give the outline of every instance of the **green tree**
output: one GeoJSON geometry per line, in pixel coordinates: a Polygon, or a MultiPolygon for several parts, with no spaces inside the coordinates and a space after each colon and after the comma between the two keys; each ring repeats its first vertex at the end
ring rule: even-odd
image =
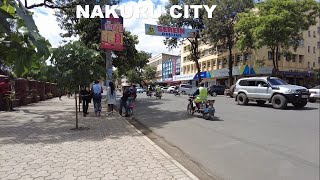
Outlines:
{"type": "Polygon", "coordinates": [[[314,0],[280,0],[282,1],[274,0],[267,0],[256,4],[256,9],[243,13],[239,14],[239,20],[236,25],[235,29],[239,37],[237,44],[240,50],[251,49],[258,49],[264,46],[271,50],[274,70],[277,75],[279,71],[278,63],[281,52],[288,56],[290,55],[290,46],[295,52],[303,39],[302,31],[309,29],[310,26],[316,24],[316,18],[318,18],[320,14],[320,4],[314,0]]]}
{"type": "Polygon", "coordinates": [[[142,78],[139,73],[140,72],[138,72],[134,70],[129,70],[126,74],[126,76],[129,82],[132,83],[138,83],[140,84],[142,80],[142,78]]]}
{"type": "Polygon", "coordinates": [[[99,65],[105,61],[100,55],[100,53],[87,47],[80,41],[74,41],[76,42],[66,44],[66,45],[53,49],[53,54],[51,60],[53,65],[56,69],[57,77],[56,82],[62,86],[66,88],[75,92],[79,89],[79,85],[88,85],[95,80],[100,78],[104,76],[104,66],[99,65]]]}
{"type": "Polygon", "coordinates": [[[6,69],[12,69],[18,77],[21,77],[31,69],[39,65],[39,60],[46,59],[49,57],[50,53],[49,48],[51,44],[40,35],[36,25],[32,17],[32,13],[26,9],[26,8],[20,1],[10,0],[0,1],[0,17],[1,15],[0,24],[0,59],[6,69]]]}
{"type": "Polygon", "coordinates": [[[148,65],[144,68],[143,74],[145,75],[143,76],[145,80],[154,80],[152,79],[156,78],[156,67],[148,65]]]}
{"type": "MultiPolygon", "coordinates": [[[[186,4],[189,5],[207,5],[207,2],[206,2],[199,0],[186,0],[182,1],[178,0],[169,0],[169,2],[166,6],[165,8],[166,10],[166,14],[161,15],[158,21],[159,26],[160,25],[165,25],[174,27],[187,28],[198,29],[199,31],[203,30],[204,28],[204,18],[205,10],[200,8],[199,13],[199,18],[194,18],[194,12],[191,8],[189,11],[189,18],[184,18],[185,13],[183,9],[181,10],[176,10],[176,13],[180,13],[183,15],[179,18],[175,18],[171,17],[170,12],[170,8],[174,5],[178,5],[182,6],[186,4]]],[[[195,38],[187,38],[187,39],[191,44],[191,57],[192,61],[194,61],[196,65],[198,76],[198,81],[201,82],[201,69],[198,61],[200,57],[199,49],[198,47],[199,45],[200,31],[195,38]]],[[[178,47],[178,43],[182,43],[183,39],[178,40],[177,38],[167,38],[164,40],[164,44],[170,49],[172,49],[178,47]]]]}
{"type": "Polygon", "coordinates": [[[212,18],[205,17],[205,37],[217,50],[219,54],[221,53],[228,52],[229,54],[228,64],[229,72],[229,86],[231,86],[233,81],[233,77],[232,72],[233,66],[232,51],[235,44],[236,36],[234,30],[234,26],[237,20],[237,14],[243,12],[248,9],[252,8],[254,4],[253,0],[211,0],[207,3],[210,5],[217,5],[216,9],[213,12],[212,18]]]}

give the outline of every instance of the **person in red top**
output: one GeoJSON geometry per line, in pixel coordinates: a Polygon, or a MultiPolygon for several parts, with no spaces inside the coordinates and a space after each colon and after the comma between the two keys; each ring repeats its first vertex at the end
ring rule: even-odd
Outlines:
{"type": "Polygon", "coordinates": [[[2,108],[0,110],[8,110],[8,105],[11,111],[12,109],[12,105],[10,101],[8,103],[8,99],[6,99],[6,95],[9,95],[11,92],[11,84],[9,79],[7,78],[2,82],[0,82],[0,100],[1,104],[0,102],[2,108]]]}

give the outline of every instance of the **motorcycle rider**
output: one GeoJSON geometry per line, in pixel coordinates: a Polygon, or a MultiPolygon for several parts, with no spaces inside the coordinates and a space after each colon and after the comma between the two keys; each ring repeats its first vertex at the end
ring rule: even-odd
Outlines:
{"type": "Polygon", "coordinates": [[[179,94],[179,86],[175,86],[174,93],[175,94],[179,94]]]}
{"type": "Polygon", "coordinates": [[[161,89],[159,85],[156,86],[156,91],[157,95],[160,95],[161,93],[161,89]]]}
{"type": "Polygon", "coordinates": [[[204,83],[202,82],[201,81],[200,86],[193,95],[193,97],[197,97],[194,100],[194,102],[197,108],[200,109],[200,103],[207,100],[208,96],[208,90],[205,86],[204,88],[204,83]]]}

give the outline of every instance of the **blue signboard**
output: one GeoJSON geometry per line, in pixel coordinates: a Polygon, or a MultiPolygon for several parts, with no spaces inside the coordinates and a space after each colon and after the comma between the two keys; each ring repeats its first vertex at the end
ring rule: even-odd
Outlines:
{"type": "MultiPolygon", "coordinates": [[[[202,79],[209,78],[211,78],[211,75],[209,71],[204,71],[206,72],[201,72],[200,76],[201,76],[202,79]]],[[[193,79],[196,80],[198,80],[198,73],[196,73],[193,79]]]]}
{"type": "Polygon", "coordinates": [[[174,27],[165,26],[159,25],[155,25],[145,24],[145,33],[148,35],[160,36],[164,36],[170,38],[191,38],[196,36],[198,30],[196,29],[189,29],[174,27]]]}

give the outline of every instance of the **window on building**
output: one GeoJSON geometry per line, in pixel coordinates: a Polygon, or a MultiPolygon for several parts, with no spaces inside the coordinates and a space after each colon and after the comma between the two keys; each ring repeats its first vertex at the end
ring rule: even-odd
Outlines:
{"type": "Polygon", "coordinates": [[[224,57],[223,64],[227,64],[227,59],[225,58],[224,57]]]}
{"type": "Polygon", "coordinates": [[[184,52],[188,51],[187,50],[187,46],[184,47],[184,52]]]}
{"type": "Polygon", "coordinates": [[[212,67],[211,66],[211,63],[209,61],[207,64],[208,68],[212,67]]]}
{"type": "Polygon", "coordinates": [[[300,40],[299,45],[301,47],[305,46],[304,45],[304,40],[300,40]]]}
{"type": "Polygon", "coordinates": [[[268,59],[271,60],[273,59],[273,53],[270,51],[268,51],[268,59]]]}
{"type": "Polygon", "coordinates": [[[191,72],[193,72],[194,68],[193,64],[192,66],[191,64],[191,72]]]}
{"type": "Polygon", "coordinates": [[[218,60],[218,65],[221,66],[222,64],[222,60],[218,60]]]}
{"type": "Polygon", "coordinates": [[[237,62],[240,62],[241,60],[241,55],[237,55],[237,62]]]}
{"type": "Polygon", "coordinates": [[[310,46],[308,46],[308,53],[310,53],[310,46]]]}
{"type": "Polygon", "coordinates": [[[314,69],[316,64],[314,61],[313,64],[314,69]]]}
{"type": "Polygon", "coordinates": [[[311,37],[311,33],[312,32],[308,31],[308,37],[311,37]]]}
{"type": "Polygon", "coordinates": [[[313,47],[313,53],[316,53],[316,47],[313,47]]]}
{"type": "Polygon", "coordinates": [[[292,54],[292,58],[291,56],[292,62],[294,62],[296,61],[297,55],[296,54],[292,54]]]}
{"type": "Polygon", "coordinates": [[[245,53],[244,57],[245,61],[247,61],[251,59],[251,55],[249,53],[245,53]]]}
{"type": "Polygon", "coordinates": [[[302,62],[304,59],[304,55],[299,55],[299,62],[302,62]]]}
{"type": "Polygon", "coordinates": [[[183,60],[185,63],[187,58],[185,57],[184,57],[183,60]]]}
{"type": "Polygon", "coordinates": [[[318,42],[317,43],[317,48],[320,49],[320,41],[318,42]]]}
{"type": "Polygon", "coordinates": [[[320,57],[318,57],[318,64],[320,64],[320,57]]]}
{"type": "Polygon", "coordinates": [[[216,66],[216,62],[217,61],[213,60],[213,66],[216,66]]]}
{"type": "Polygon", "coordinates": [[[308,62],[308,68],[310,68],[310,62],[308,62]]]}
{"type": "Polygon", "coordinates": [[[313,32],[313,37],[316,37],[316,31],[313,32]]]}
{"type": "Polygon", "coordinates": [[[318,34],[320,34],[320,27],[317,27],[318,30],[318,34]]]}

